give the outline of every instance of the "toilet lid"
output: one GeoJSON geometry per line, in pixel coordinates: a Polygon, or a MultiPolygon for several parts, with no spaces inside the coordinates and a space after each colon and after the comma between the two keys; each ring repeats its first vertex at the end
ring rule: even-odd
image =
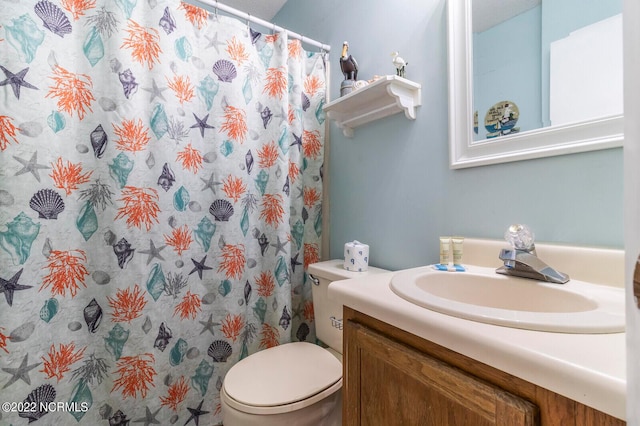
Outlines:
{"type": "Polygon", "coordinates": [[[229,370],[224,379],[224,389],[228,396],[245,405],[261,407],[270,407],[288,404],[303,400],[321,392],[342,379],[342,364],[328,351],[316,345],[304,342],[297,342],[274,347],[254,354],[240,361],[229,370]]]}

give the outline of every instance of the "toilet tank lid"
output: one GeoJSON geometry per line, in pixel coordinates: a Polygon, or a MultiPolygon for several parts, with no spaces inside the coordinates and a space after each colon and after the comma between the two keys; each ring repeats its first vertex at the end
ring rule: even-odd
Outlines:
{"type": "Polygon", "coordinates": [[[273,347],[254,354],[240,361],[227,372],[224,381],[225,392],[233,399],[243,404],[256,407],[270,407],[289,404],[308,398],[330,387],[342,378],[342,365],[331,353],[317,345],[305,342],[296,342],[273,347]]]}
{"type": "Polygon", "coordinates": [[[377,274],[391,271],[369,266],[367,271],[362,272],[350,271],[344,269],[344,260],[340,259],[335,259],[311,264],[308,267],[307,272],[319,278],[323,278],[332,281],[364,277],[370,274],[377,274]]]}

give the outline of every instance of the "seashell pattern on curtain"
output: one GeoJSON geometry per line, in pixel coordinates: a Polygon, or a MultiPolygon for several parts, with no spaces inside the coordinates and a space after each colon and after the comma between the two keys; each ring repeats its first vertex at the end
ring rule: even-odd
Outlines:
{"type": "Polygon", "coordinates": [[[136,424],[220,424],[219,390],[225,374],[235,362],[259,350],[291,341],[315,341],[311,285],[304,268],[319,259],[324,128],[325,55],[303,51],[300,43],[280,33],[261,32],[240,21],[173,0],[43,0],[31,2],[3,2],[0,26],[0,392],[14,406],[0,414],[0,423],[116,425],[136,424]]]}

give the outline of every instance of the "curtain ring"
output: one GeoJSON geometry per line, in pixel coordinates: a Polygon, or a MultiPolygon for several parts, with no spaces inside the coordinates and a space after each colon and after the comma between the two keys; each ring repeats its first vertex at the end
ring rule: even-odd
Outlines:
{"type": "Polygon", "coordinates": [[[214,11],[214,15],[217,21],[218,15],[218,0],[215,1],[214,11]]]}
{"type": "Polygon", "coordinates": [[[247,13],[247,24],[246,22],[247,28],[247,30],[250,34],[250,29],[251,15],[247,13]]]}

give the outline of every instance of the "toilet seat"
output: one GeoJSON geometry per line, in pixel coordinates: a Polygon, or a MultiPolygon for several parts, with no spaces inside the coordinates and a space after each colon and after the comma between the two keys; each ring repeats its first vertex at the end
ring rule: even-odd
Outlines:
{"type": "Polygon", "coordinates": [[[275,414],[289,412],[301,409],[323,399],[342,388],[342,365],[335,356],[325,349],[313,344],[304,342],[296,342],[282,345],[258,352],[240,361],[227,372],[221,392],[222,397],[231,408],[250,414],[275,414]]]}

